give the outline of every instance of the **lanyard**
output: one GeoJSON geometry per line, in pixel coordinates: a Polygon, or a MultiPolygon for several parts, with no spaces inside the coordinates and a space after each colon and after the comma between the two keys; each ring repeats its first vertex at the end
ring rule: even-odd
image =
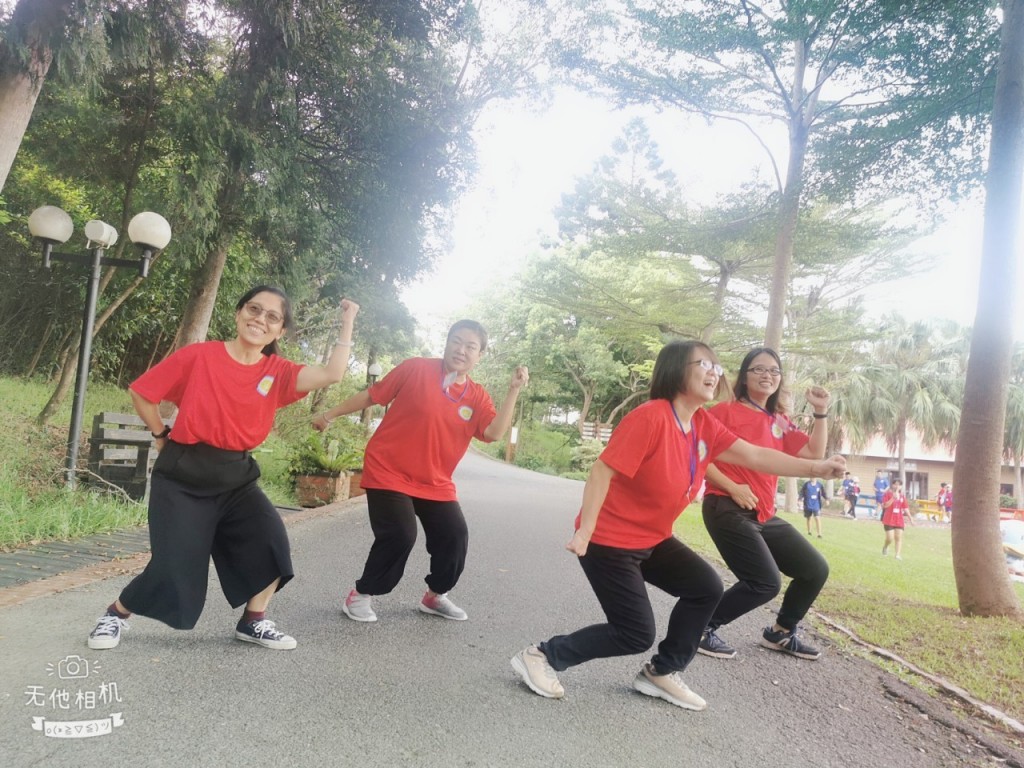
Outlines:
{"type": "MultiPolygon", "coordinates": [[[[691,443],[689,455],[690,471],[690,479],[687,491],[688,496],[695,480],[697,465],[698,445],[696,433],[691,418],[691,428],[690,433],[691,443]]],[[[670,409],[676,421],[681,433],[685,446],[686,438],[686,434],[680,419],[673,406],[671,401],[668,401],[670,409]]]]}
{"type": "Polygon", "coordinates": [[[454,381],[446,385],[445,381],[446,377],[444,371],[444,364],[442,360],[441,371],[441,377],[440,382],[441,390],[445,397],[452,402],[457,404],[462,401],[469,389],[469,383],[468,378],[464,385],[463,390],[457,399],[450,395],[448,389],[454,381]]]}
{"type": "Polygon", "coordinates": [[[763,407],[748,398],[744,398],[746,402],[754,407],[769,417],[773,422],[776,420],[776,416],[763,407]]]}

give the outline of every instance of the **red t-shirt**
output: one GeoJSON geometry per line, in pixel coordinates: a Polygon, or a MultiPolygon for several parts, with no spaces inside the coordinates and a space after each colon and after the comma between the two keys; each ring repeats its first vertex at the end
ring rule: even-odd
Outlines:
{"type": "Polygon", "coordinates": [[[903,492],[897,497],[891,489],[885,492],[882,502],[883,506],[881,521],[883,525],[901,528],[905,528],[904,514],[909,511],[909,504],[903,492]],[[891,500],[892,502],[891,506],[886,506],[891,500]]]}
{"type": "MultiPolygon", "coordinates": [[[[796,457],[809,442],[809,436],[800,431],[783,413],[773,415],[751,408],[739,401],[730,401],[717,404],[710,409],[711,413],[736,435],[754,445],[778,450],[796,457]]],[[[777,477],[723,462],[714,462],[718,470],[735,483],[748,485],[759,500],[756,509],[758,522],[764,522],[774,516],[777,477]]],[[[712,495],[729,496],[726,492],[709,481],[706,492],[712,495]]]]}
{"type": "Polygon", "coordinates": [[[386,415],[367,445],[361,484],[366,488],[396,491],[414,497],[440,501],[454,501],[457,497],[452,474],[465,453],[473,437],[487,442],[483,432],[495,418],[496,412],[492,400],[484,388],[467,377],[465,384],[452,384],[446,392],[443,388],[443,360],[434,358],[412,358],[401,363],[368,390],[373,403],[389,406],[386,415]]]}
{"type": "Polygon", "coordinates": [[[692,416],[690,434],[682,434],[670,401],[656,398],[643,404],[626,415],[615,429],[599,459],[615,471],[591,539],[594,543],[626,549],[647,549],[671,537],[673,523],[700,490],[707,464],[735,441],[736,437],[703,409],[698,409],[692,416]]]}
{"type": "Polygon", "coordinates": [[[297,376],[303,366],[276,355],[263,355],[257,363],[246,366],[230,356],[223,341],[211,341],[191,344],[175,352],[133,381],[129,387],[150,402],[170,401],[179,407],[171,436],[175,442],[185,444],[203,443],[226,450],[240,451],[253,449],[264,441],[272,429],[275,411],[304,397],[306,393],[296,391],[297,376]]]}

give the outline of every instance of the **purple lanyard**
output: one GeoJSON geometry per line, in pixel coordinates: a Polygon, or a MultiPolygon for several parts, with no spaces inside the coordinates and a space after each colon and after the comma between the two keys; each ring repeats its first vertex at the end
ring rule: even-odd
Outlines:
{"type": "MultiPolygon", "coordinates": [[[[691,418],[691,428],[690,432],[691,442],[691,448],[689,457],[690,461],[690,481],[687,490],[687,497],[694,483],[697,464],[698,444],[695,430],[691,418]]],[[[671,401],[668,401],[670,409],[676,421],[681,433],[685,446],[686,438],[686,433],[675,409],[672,405],[671,401]]]]}
{"type": "Polygon", "coordinates": [[[449,394],[448,389],[451,385],[445,386],[445,381],[444,364],[442,360],[440,385],[441,390],[445,397],[452,402],[457,404],[462,401],[469,389],[469,383],[468,378],[465,383],[461,395],[456,399],[449,394]]]}
{"type": "Polygon", "coordinates": [[[769,417],[773,426],[777,423],[777,415],[770,412],[766,409],[762,407],[748,398],[744,398],[747,403],[748,403],[769,417]]]}

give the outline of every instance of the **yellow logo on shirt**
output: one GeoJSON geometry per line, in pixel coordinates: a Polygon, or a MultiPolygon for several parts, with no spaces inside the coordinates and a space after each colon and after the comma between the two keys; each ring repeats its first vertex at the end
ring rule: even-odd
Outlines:
{"type": "Polygon", "coordinates": [[[783,436],[783,429],[781,423],[780,425],[777,421],[772,424],[771,430],[772,436],[776,439],[781,439],[783,436]]]}
{"type": "Polygon", "coordinates": [[[702,462],[707,458],[707,448],[706,444],[704,440],[700,440],[698,444],[698,453],[699,461],[702,462]]]}
{"type": "Polygon", "coordinates": [[[464,405],[458,408],[458,414],[463,420],[468,422],[472,417],[474,412],[472,408],[468,405],[464,405]]]}
{"type": "Polygon", "coordinates": [[[266,375],[261,380],[257,386],[257,392],[261,395],[265,397],[268,395],[274,382],[275,377],[271,375],[266,375]]]}

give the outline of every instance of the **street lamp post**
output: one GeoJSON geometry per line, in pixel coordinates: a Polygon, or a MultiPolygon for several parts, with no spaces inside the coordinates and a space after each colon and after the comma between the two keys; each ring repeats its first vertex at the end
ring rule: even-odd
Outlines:
{"type": "MultiPolygon", "coordinates": [[[[368,387],[372,386],[382,373],[382,368],[380,364],[375,361],[368,366],[367,371],[367,383],[368,387]]],[[[369,417],[370,407],[363,410],[361,417],[362,424],[369,428],[369,417]]]]}
{"type": "Polygon", "coordinates": [[[107,257],[104,252],[117,242],[118,232],[111,226],[99,220],[87,221],[84,230],[92,252],[85,254],[71,254],[54,252],[54,246],[65,243],[73,234],[73,224],[69,215],[57,206],[44,206],[33,211],[28,220],[28,227],[33,237],[41,241],[43,248],[43,266],[50,269],[54,260],[86,265],[91,268],[83,317],[81,342],[76,377],[76,384],[68,442],[66,466],[66,483],[69,488],[76,487],[76,472],[93,332],[101,269],[106,266],[129,266],[138,268],[140,276],[147,277],[153,255],[166,246],[172,236],[168,221],[158,214],[150,212],[139,213],[130,222],[128,228],[129,239],[143,250],[138,260],[116,259],[107,257]]]}

